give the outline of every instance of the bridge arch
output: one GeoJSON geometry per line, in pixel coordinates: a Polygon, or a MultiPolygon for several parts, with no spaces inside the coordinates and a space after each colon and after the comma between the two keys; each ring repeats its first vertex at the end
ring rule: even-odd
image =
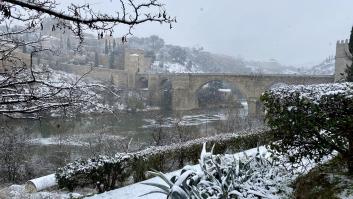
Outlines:
{"type": "Polygon", "coordinates": [[[193,93],[197,93],[198,90],[203,86],[210,82],[216,82],[214,81],[223,82],[230,85],[240,93],[246,98],[248,98],[249,95],[248,90],[246,87],[247,86],[241,83],[243,82],[233,81],[226,78],[210,78],[212,79],[204,78],[193,81],[191,81],[192,83],[190,86],[190,92],[193,93]]]}
{"type": "Polygon", "coordinates": [[[148,85],[149,81],[148,83],[148,78],[144,77],[141,77],[137,79],[136,84],[136,88],[139,89],[148,89],[148,85]]]}
{"type": "Polygon", "coordinates": [[[195,104],[195,108],[207,107],[218,106],[237,106],[244,115],[248,115],[248,106],[247,93],[243,90],[242,86],[237,83],[230,81],[222,79],[211,79],[200,82],[198,85],[193,86],[190,91],[190,95],[194,98],[195,104]]]}
{"type": "Polygon", "coordinates": [[[173,99],[173,85],[171,80],[167,78],[164,78],[159,81],[158,86],[159,90],[158,90],[160,97],[160,105],[163,110],[170,110],[174,107],[172,107],[173,99]]]}
{"type": "Polygon", "coordinates": [[[259,108],[261,94],[273,86],[279,83],[292,84],[309,84],[333,82],[333,76],[310,76],[288,75],[264,75],[253,77],[255,76],[232,74],[193,74],[153,75],[149,77],[149,89],[152,94],[150,98],[156,102],[162,102],[160,92],[164,90],[167,80],[172,84],[169,87],[171,91],[172,110],[190,110],[199,108],[197,94],[199,89],[204,85],[212,81],[219,81],[228,83],[238,90],[246,100],[248,105],[248,114],[251,116],[257,116],[261,108],[259,108]]]}

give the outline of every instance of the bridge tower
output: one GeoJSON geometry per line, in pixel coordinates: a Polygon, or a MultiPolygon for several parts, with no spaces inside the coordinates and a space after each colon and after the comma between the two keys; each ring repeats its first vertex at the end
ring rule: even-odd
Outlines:
{"type": "Polygon", "coordinates": [[[350,66],[352,63],[352,55],[349,51],[348,46],[349,42],[347,38],[346,40],[337,41],[336,48],[335,67],[335,73],[334,78],[335,82],[343,81],[346,75],[345,71],[348,65],[350,66]]]}
{"type": "Polygon", "coordinates": [[[128,79],[128,87],[131,88],[136,88],[136,78],[137,74],[141,73],[145,73],[150,67],[152,64],[152,59],[148,57],[145,57],[144,51],[143,50],[133,49],[125,49],[124,62],[124,69],[127,73],[128,79]]]}

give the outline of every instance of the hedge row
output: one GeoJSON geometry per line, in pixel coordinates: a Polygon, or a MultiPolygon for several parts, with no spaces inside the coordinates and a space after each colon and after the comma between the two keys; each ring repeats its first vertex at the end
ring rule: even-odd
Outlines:
{"type": "Polygon", "coordinates": [[[265,107],[267,124],[271,129],[275,140],[281,140],[272,144],[272,148],[281,153],[286,154],[290,151],[290,158],[292,162],[300,162],[304,156],[317,161],[334,151],[339,152],[347,161],[349,170],[353,175],[353,83],[345,83],[309,85],[286,86],[267,91],[263,94],[261,98],[265,107]]]}
{"type": "Polygon", "coordinates": [[[209,146],[215,145],[214,154],[233,153],[266,144],[273,140],[272,134],[262,129],[255,129],[255,130],[240,132],[237,134],[224,134],[206,138],[202,138],[186,142],[167,146],[153,147],[140,151],[132,153],[117,153],[114,157],[100,156],[86,160],[78,160],[63,167],[58,169],[56,173],[56,177],[60,188],[68,188],[70,191],[77,187],[96,187],[101,192],[114,189],[132,182],[138,182],[147,179],[146,172],[152,170],[156,170],[166,172],[182,168],[185,164],[197,164],[203,143],[207,142],[209,146]]]}

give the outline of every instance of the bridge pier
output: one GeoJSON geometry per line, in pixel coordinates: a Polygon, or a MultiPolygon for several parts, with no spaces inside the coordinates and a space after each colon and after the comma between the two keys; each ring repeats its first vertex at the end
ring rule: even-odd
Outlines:
{"type": "Polygon", "coordinates": [[[148,79],[148,83],[149,97],[150,105],[155,106],[160,106],[161,102],[161,98],[162,98],[160,91],[159,84],[159,78],[156,76],[154,76],[150,75],[148,79]]]}
{"type": "Polygon", "coordinates": [[[195,95],[192,93],[190,93],[188,89],[178,88],[177,89],[173,89],[172,109],[174,110],[181,111],[197,109],[199,106],[198,107],[198,102],[195,95]]]}
{"type": "Polygon", "coordinates": [[[255,117],[259,115],[260,111],[259,108],[260,110],[260,102],[259,98],[254,97],[250,97],[247,99],[248,107],[248,116],[251,117],[255,117]]]}

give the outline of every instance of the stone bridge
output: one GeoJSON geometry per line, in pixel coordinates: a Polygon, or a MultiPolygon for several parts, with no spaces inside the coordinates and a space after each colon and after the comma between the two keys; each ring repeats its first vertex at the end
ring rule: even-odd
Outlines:
{"type": "MultiPolygon", "coordinates": [[[[248,75],[212,73],[186,74],[143,74],[146,70],[147,65],[144,60],[142,55],[132,54],[127,54],[125,58],[123,70],[116,70],[104,68],[95,68],[90,74],[91,78],[112,83],[117,86],[124,88],[148,90],[148,94],[153,105],[160,105],[162,101],[162,92],[168,84],[172,100],[171,104],[173,110],[190,110],[199,108],[197,93],[202,86],[212,81],[221,81],[231,85],[247,100],[248,106],[248,113],[253,116],[259,113],[260,104],[259,99],[261,94],[272,86],[279,83],[290,84],[313,84],[338,82],[344,80],[345,71],[346,67],[352,63],[353,56],[349,53],[348,46],[348,40],[342,40],[337,42],[336,47],[336,51],[335,74],[326,76],[294,75],[255,75],[257,74],[248,75]]],[[[81,75],[90,70],[91,66],[67,66],[62,64],[56,68],[59,69],[81,75]]]]}
{"type": "Polygon", "coordinates": [[[287,75],[242,75],[225,73],[227,74],[213,73],[201,73],[197,74],[138,74],[136,77],[136,88],[148,88],[150,95],[151,103],[158,104],[162,99],[162,91],[167,81],[170,82],[170,86],[172,98],[172,110],[190,110],[199,108],[197,93],[202,86],[212,81],[220,81],[228,83],[238,90],[247,101],[248,105],[248,112],[250,116],[255,116],[259,111],[260,104],[259,99],[261,94],[272,86],[279,83],[290,84],[302,84],[307,85],[311,84],[328,83],[334,82],[334,75],[320,76],[287,75]]]}

